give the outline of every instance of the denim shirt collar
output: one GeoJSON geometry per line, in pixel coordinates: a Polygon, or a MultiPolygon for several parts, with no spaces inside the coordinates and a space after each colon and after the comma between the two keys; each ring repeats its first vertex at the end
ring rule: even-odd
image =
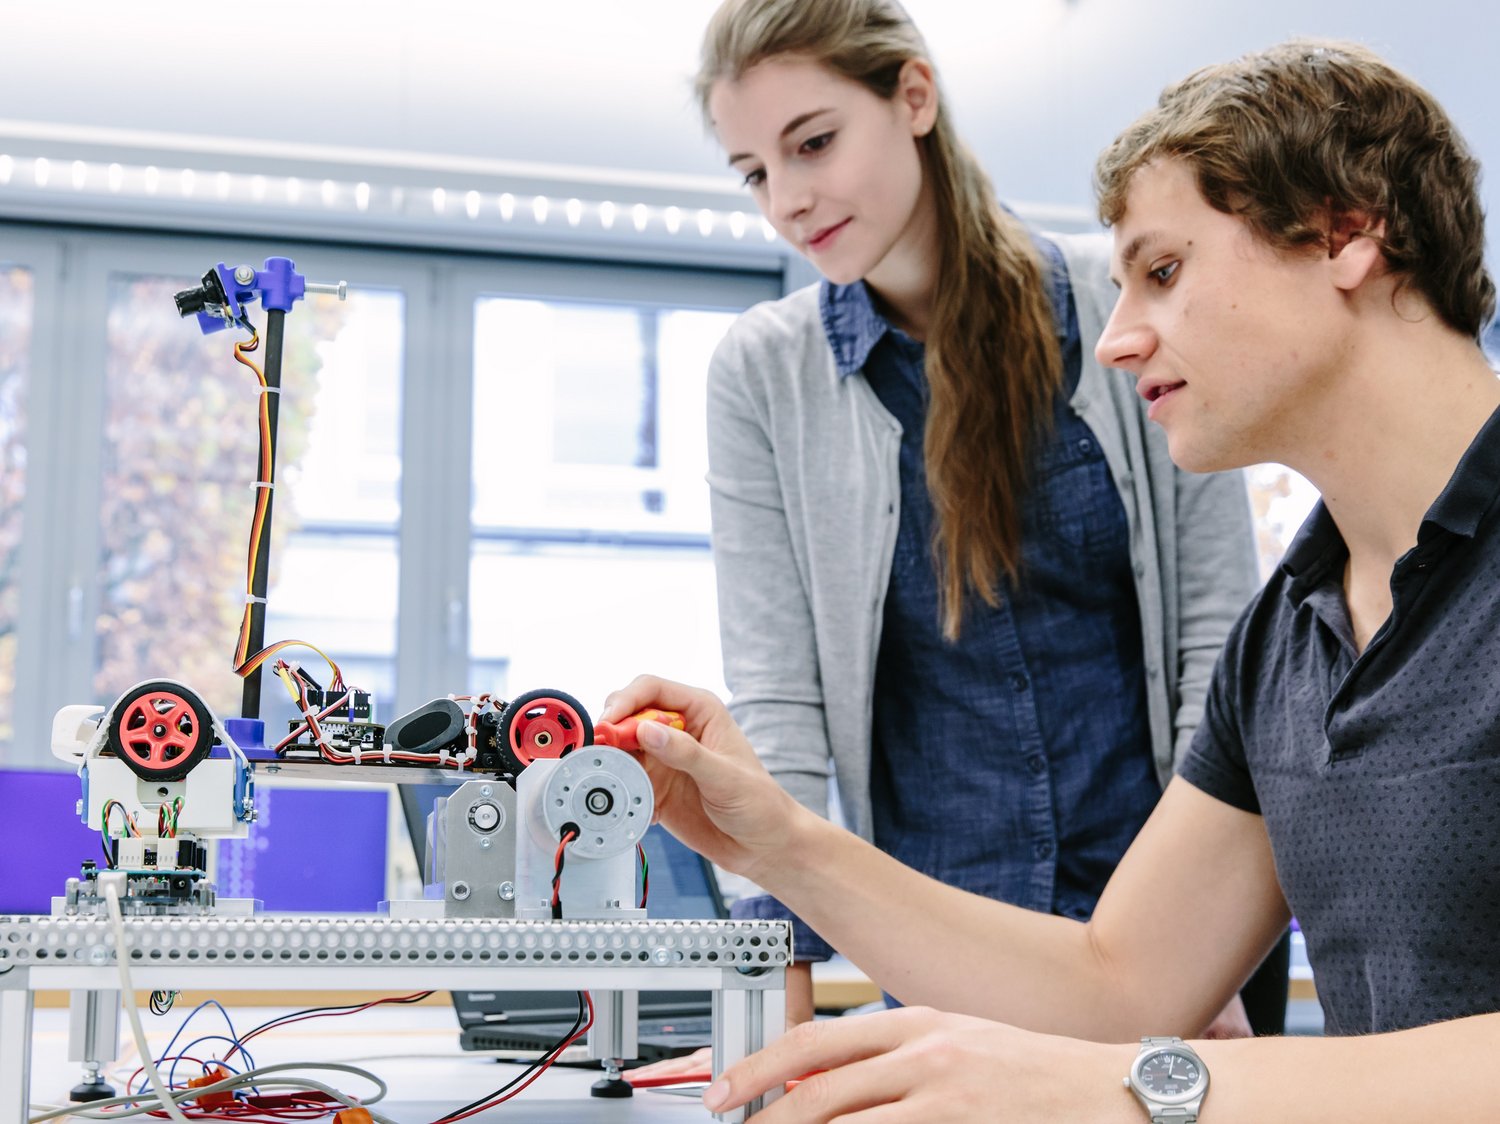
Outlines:
{"type": "MultiPolygon", "coordinates": [[[[837,285],[825,279],[820,284],[819,303],[821,320],[840,378],[845,378],[863,369],[871,353],[889,332],[904,340],[911,339],[891,324],[877,309],[866,283],[862,280],[846,285],[837,285]]],[[[1035,241],[1048,276],[1048,289],[1059,339],[1066,340],[1076,329],[1068,322],[1072,312],[1070,283],[1060,251],[1050,240],[1036,237],[1035,241]]]]}

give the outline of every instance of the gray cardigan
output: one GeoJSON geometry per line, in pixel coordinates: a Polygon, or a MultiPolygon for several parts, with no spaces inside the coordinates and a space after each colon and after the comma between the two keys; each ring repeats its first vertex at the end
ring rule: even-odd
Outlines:
{"type": "MultiPolygon", "coordinates": [[[[830,766],[836,771],[844,820],[866,839],[872,834],[869,783],[874,672],[898,521],[898,453],[900,428],[862,377],[840,378],[824,335],[816,285],[751,309],[734,325],[712,359],[708,385],[709,478],[725,673],[734,716],[779,782],[802,804],[826,812],[830,766]]],[[[1192,476],[1176,469],[1128,374],[1098,366],[1092,351],[1115,300],[1108,276],[1108,236],[1055,236],[1069,265],[1083,342],[1082,373],[1070,405],[1096,434],[1125,507],[1142,622],[1152,744],[1159,777],[1164,785],[1200,718],[1210,674],[1226,634],[1257,585],[1248,500],[1240,473],[1192,476]]]]}

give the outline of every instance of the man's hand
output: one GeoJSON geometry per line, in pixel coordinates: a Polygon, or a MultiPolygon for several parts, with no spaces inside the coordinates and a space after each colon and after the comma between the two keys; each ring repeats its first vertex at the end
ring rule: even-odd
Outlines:
{"type": "Polygon", "coordinates": [[[682,713],[687,728],[681,732],[655,722],[642,721],[635,732],[642,749],[639,756],[654,785],[656,818],[684,843],[722,867],[758,882],[757,871],[776,864],[795,847],[792,828],[800,820],[823,822],[801,808],[768,773],[720,700],[712,693],[650,676],[641,676],[607,698],[600,720],[616,721],[650,706],[682,713]]]}
{"type": "Polygon", "coordinates": [[[1008,1124],[1055,1124],[1060,1120],[1086,1120],[1093,1124],[1140,1124],[1140,1107],[1122,1085],[1138,1046],[1105,1045],[1027,1032],[996,1022],[921,1008],[906,1008],[869,1015],[802,1024],[763,1050],[730,1068],[704,1095],[704,1105],[715,1112],[733,1108],[790,1080],[806,1077],[785,1096],[755,1116],[757,1124],[878,1120],[883,1124],[963,1124],[995,1118],[999,1105],[1008,1124]]]}

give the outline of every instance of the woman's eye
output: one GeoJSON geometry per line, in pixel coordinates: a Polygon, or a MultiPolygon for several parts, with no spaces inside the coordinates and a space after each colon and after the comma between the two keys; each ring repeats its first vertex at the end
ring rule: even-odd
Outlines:
{"type": "Polygon", "coordinates": [[[1172,280],[1179,266],[1179,262],[1174,261],[1149,271],[1148,276],[1159,285],[1165,286],[1172,280]]]}
{"type": "Polygon", "coordinates": [[[834,134],[830,132],[812,137],[803,142],[801,147],[804,152],[819,152],[826,148],[832,141],[834,134]]]}
{"type": "Polygon", "coordinates": [[[755,188],[761,186],[765,180],[765,173],[763,169],[758,169],[747,173],[744,177],[744,185],[749,188],[755,188]]]}

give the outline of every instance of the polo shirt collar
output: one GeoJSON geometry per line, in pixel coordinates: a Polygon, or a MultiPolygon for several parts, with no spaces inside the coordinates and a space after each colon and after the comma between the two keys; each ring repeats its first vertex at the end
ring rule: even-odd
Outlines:
{"type": "Polygon", "coordinates": [[[1484,424],[1464,454],[1448,483],[1426,514],[1419,542],[1424,541],[1429,523],[1457,535],[1473,538],[1483,518],[1493,505],[1500,490],[1500,409],[1497,409],[1484,424]]]}
{"type": "MultiPolygon", "coordinates": [[[[1471,539],[1500,494],[1500,408],[1486,421],[1462,457],[1449,481],[1427,512],[1418,533],[1418,546],[1426,545],[1439,530],[1471,539]]],[[[1347,545],[1321,499],[1295,536],[1279,567],[1290,580],[1286,594],[1295,603],[1301,603],[1311,591],[1328,579],[1331,570],[1347,560],[1347,545]]]]}

